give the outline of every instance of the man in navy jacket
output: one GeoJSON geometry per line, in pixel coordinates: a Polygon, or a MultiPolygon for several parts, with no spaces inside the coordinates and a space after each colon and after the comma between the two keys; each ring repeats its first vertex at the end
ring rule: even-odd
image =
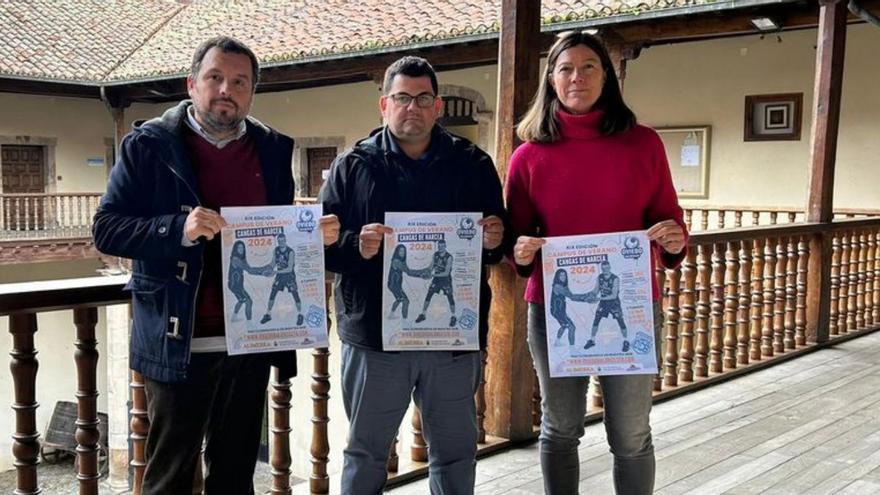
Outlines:
{"type": "MultiPolygon", "coordinates": [[[[128,287],[132,292],[133,325],[130,344],[130,366],[145,377],[150,430],[146,445],[147,463],[142,494],[190,494],[202,441],[207,437],[205,493],[253,494],[252,474],[256,463],[270,365],[278,366],[282,380],[296,374],[296,359],[294,351],[236,356],[226,354],[222,296],[222,269],[219,231],[226,224],[218,210],[224,206],[288,205],[293,203],[294,184],[291,169],[293,140],[248,117],[260,70],[253,52],[233,38],[219,37],[204,42],[196,51],[187,84],[190,97],[156,119],[138,124],[125,139],[94,221],[93,234],[99,252],[133,259],[133,274],[128,287]]],[[[320,219],[326,245],[338,238],[338,223],[333,215],[320,219]]]]}

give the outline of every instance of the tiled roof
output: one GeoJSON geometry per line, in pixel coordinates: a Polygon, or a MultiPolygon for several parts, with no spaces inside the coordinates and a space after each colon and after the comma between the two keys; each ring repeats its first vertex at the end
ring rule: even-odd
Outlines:
{"type": "MultiPolygon", "coordinates": [[[[203,40],[218,34],[235,36],[253,48],[261,62],[275,65],[334,56],[350,56],[423,44],[448,43],[483,36],[495,36],[500,27],[500,0],[196,0],[175,2],[167,0],[0,0],[0,76],[20,76],[56,80],[73,80],[97,83],[131,81],[183,74],[187,71],[193,50],[203,40]]],[[[546,27],[560,26],[570,22],[710,4],[716,0],[543,0],[542,21],[546,27]]],[[[717,5],[734,4],[734,0],[717,1],[717,5]]]]}
{"type": "Polygon", "coordinates": [[[11,76],[41,79],[95,82],[105,79],[115,67],[135,51],[171,17],[183,7],[179,4],[163,0],[112,1],[106,0],[0,0],[0,77],[11,76]]]}

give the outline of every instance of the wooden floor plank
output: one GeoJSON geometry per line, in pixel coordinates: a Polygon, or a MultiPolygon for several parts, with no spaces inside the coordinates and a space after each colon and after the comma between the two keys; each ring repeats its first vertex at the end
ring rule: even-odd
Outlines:
{"type": "MultiPolygon", "coordinates": [[[[657,404],[652,413],[652,427],[657,461],[656,494],[795,495],[828,493],[853,494],[880,494],[880,333],[874,333],[808,354],[775,366],[657,404]]],[[[536,443],[478,461],[476,494],[540,494],[544,491],[536,443]]],[[[579,448],[582,493],[612,493],[611,460],[601,423],[588,426],[579,448]]],[[[395,495],[429,493],[426,479],[390,491],[395,495]]]]}

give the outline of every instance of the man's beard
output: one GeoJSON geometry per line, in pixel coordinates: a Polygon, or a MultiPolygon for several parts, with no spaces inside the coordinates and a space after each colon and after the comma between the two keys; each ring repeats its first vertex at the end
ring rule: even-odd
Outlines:
{"type": "MultiPolygon", "coordinates": [[[[204,124],[212,130],[221,133],[225,133],[237,130],[244,118],[235,112],[229,112],[224,115],[219,112],[213,113],[209,107],[206,112],[196,108],[196,109],[204,124]]],[[[234,102],[229,102],[234,105],[237,112],[238,106],[234,102]]]]}

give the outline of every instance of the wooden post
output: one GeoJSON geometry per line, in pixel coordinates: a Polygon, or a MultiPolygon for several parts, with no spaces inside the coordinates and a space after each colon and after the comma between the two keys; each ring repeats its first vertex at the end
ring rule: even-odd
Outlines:
{"type": "Polygon", "coordinates": [[[99,437],[97,409],[97,373],[98,353],[96,349],[95,327],[98,321],[97,308],[92,307],[74,309],[74,322],[77,334],[75,357],[77,369],[77,382],[78,416],[76,422],[76,430],[78,470],[79,491],[80,495],[97,495],[99,475],[98,468],[98,447],[99,437]]]}
{"type": "MultiPolygon", "coordinates": [[[[532,365],[526,342],[527,307],[523,299],[524,283],[507,264],[492,267],[490,281],[494,299],[489,323],[492,329],[489,335],[489,356],[487,374],[487,400],[486,431],[492,435],[518,441],[533,436],[531,402],[532,392],[532,365]]],[[[497,108],[496,149],[496,166],[503,182],[506,178],[508,162],[518,142],[515,133],[515,124],[526,111],[538,85],[540,20],[541,0],[502,0],[501,29],[499,47],[499,72],[497,108]]]]}
{"type": "Polygon", "coordinates": [[[17,471],[16,495],[36,495],[42,492],[38,487],[37,472],[39,445],[39,434],[36,427],[36,412],[38,405],[36,401],[36,378],[38,367],[34,345],[34,335],[37,330],[37,319],[35,313],[20,313],[9,316],[9,330],[12,335],[13,345],[10,367],[14,386],[15,433],[13,435],[13,454],[15,458],[14,464],[17,471]]]}
{"type": "MultiPolygon", "coordinates": [[[[820,15],[818,31],[816,68],[811,137],[811,167],[806,218],[808,222],[831,222],[833,218],[833,189],[845,49],[847,8],[846,0],[820,0],[820,15]]],[[[809,341],[822,342],[827,341],[829,336],[830,298],[830,265],[832,236],[828,233],[819,233],[810,239],[809,279],[807,285],[807,336],[809,341]]]]}

